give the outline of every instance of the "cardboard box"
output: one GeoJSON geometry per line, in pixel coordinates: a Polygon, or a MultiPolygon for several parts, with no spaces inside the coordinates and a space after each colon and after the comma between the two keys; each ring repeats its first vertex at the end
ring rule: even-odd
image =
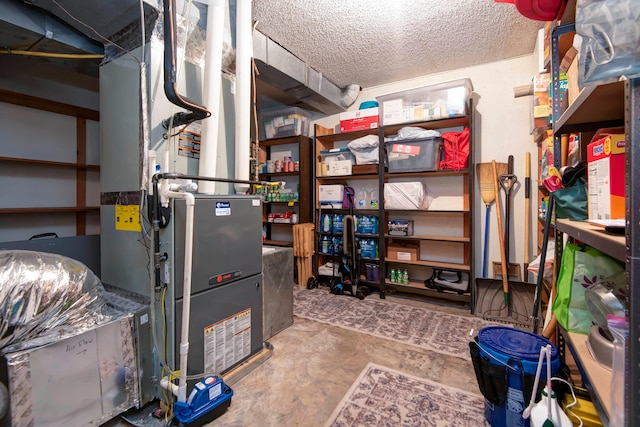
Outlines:
{"type": "Polygon", "coordinates": [[[378,128],[379,109],[377,107],[360,110],[348,111],[340,114],[340,133],[347,132],[374,129],[378,128]]]}
{"type": "Polygon", "coordinates": [[[534,92],[533,103],[533,116],[534,120],[533,127],[535,129],[544,129],[549,127],[549,117],[551,109],[549,96],[550,74],[548,73],[542,73],[535,76],[533,80],[533,88],[534,92]]]}
{"type": "Polygon", "coordinates": [[[388,234],[392,236],[412,236],[414,233],[414,221],[412,220],[395,219],[395,220],[389,219],[387,226],[388,230],[388,234]]]}
{"type": "Polygon", "coordinates": [[[420,249],[419,244],[391,243],[387,246],[387,258],[392,260],[407,261],[418,261],[420,258],[420,249]]]}
{"type": "Polygon", "coordinates": [[[625,218],[625,135],[621,133],[607,133],[599,131],[587,148],[588,174],[588,219],[620,219],[625,218]]]}

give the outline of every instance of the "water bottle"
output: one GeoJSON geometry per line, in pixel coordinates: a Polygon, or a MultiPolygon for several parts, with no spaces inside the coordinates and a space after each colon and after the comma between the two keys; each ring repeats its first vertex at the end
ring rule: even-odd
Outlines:
{"type": "Polygon", "coordinates": [[[330,215],[326,214],[323,215],[322,226],[322,231],[325,232],[330,232],[331,230],[331,220],[330,215]]]}
{"type": "Polygon", "coordinates": [[[396,269],[391,269],[390,274],[390,281],[394,283],[396,282],[397,278],[397,274],[396,269]]]}
{"type": "Polygon", "coordinates": [[[327,236],[323,236],[322,243],[322,247],[321,252],[327,254],[329,253],[329,237],[327,236]]]}
{"type": "Polygon", "coordinates": [[[369,200],[369,209],[372,209],[377,210],[379,207],[379,202],[378,191],[377,189],[373,189],[370,193],[369,200]]]}
{"type": "Polygon", "coordinates": [[[354,206],[358,209],[367,209],[368,205],[367,200],[367,196],[368,192],[364,189],[362,189],[358,191],[356,198],[356,206],[354,206]]]}

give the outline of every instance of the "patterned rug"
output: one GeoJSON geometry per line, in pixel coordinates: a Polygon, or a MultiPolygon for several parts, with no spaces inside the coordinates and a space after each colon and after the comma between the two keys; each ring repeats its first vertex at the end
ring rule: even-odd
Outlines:
{"type": "Polygon", "coordinates": [[[470,360],[469,348],[470,334],[471,330],[477,331],[483,327],[496,324],[477,317],[466,317],[400,304],[373,296],[360,300],[354,297],[333,295],[325,289],[302,289],[294,286],[294,315],[303,318],[344,328],[388,339],[444,354],[470,360]]]}
{"type": "Polygon", "coordinates": [[[363,371],[334,411],[324,427],[390,426],[432,427],[443,426],[472,427],[489,426],[484,417],[484,399],[480,396],[433,382],[404,374],[394,370],[370,363],[363,371]]]}

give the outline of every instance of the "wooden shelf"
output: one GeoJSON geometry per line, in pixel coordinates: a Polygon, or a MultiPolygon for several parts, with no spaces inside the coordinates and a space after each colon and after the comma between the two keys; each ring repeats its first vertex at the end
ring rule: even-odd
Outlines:
{"type": "Polygon", "coordinates": [[[55,213],[78,212],[99,212],[100,208],[99,206],[81,207],[78,206],[74,207],[43,207],[21,208],[4,208],[0,209],[0,214],[9,214],[32,213],[55,213]]]}
{"type": "Polygon", "coordinates": [[[96,170],[100,170],[100,165],[85,164],[81,164],[69,162],[48,161],[48,160],[31,159],[8,157],[0,156],[0,161],[7,162],[14,162],[31,164],[38,165],[46,165],[53,166],[68,167],[78,169],[96,170]]]}
{"type": "Polygon", "coordinates": [[[299,176],[299,171],[295,171],[293,172],[283,172],[263,173],[259,174],[259,179],[262,180],[266,180],[271,177],[293,176],[299,176]]]}
{"type": "Polygon", "coordinates": [[[616,235],[606,232],[603,227],[586,222],[581,222],[564,219],[556,219],[556,226],[558,231],[569,234],[570,236],[595,248],[619,260],[624,261],[626,257],[626,243],[624,235],[616,235]]]}
{"type": "Polygon", "coordinates": [[[438,236],[415,235],[407,236],[401,236],[385,234],[386,238],[402,240],[419,240],[440,241],[445,242],[464,243],[468,243],[471,241],[470,237],[460,237],[438,236]]]}
{"type": "Polygon", "coordinates": [[[385,258],[385,262],[390,263],[409,265],[438,268],[463,271],[470,272],[470,266],[465,264],[451,263],[435,261],[425,261],[421,260],[417,261],[405,261],[387,258],[385,258]]]}
{"type": "Polygon", "coordinates": [[[288,241],[274,240],[263,240],[263,245],[279,246],[288,247],[293,247],[293,242],[288,241]]]}
{"type": "Polygon", "coordinates": [[[259,145],[265,147],[269,147],[282,145],[293,144],[298,144],[300,137],[298,136],[289,136],[291,137],[286,137],[267,139],[259,141],[259,145]]]}
{"type": "Polygon", "coordinates": [[[405,172],[385,173],[385,179],[394,178],[417,177],[440,177],[444,176],[448,177],[455,176],[464,176],[469,174],[469,169],[457,171],[449,170],[428,171],[422,172],[405,172]]]}
{"type": "Polygon", "coordinates": [[[470,121],[468,116],[458,116],[460,117],[455,117],[439,119],[428,121],[423,121],[384,126],[384,135],[390,135],[397,134],[400,129],[404,127],[411,126],[421,127],[427,129],[439,129],[469,126],[470,121]]]}
{"type": "Polygon", "coordinates": [[[396,213],[417,214],[415,213],[422,214],[467,214],[471,212],[468,210],[413,210],[391,209],[385,209],[385,212],[396,213]]]}
{"type": "Polygon", "coordinates": [[[454,291],[439,291],[426,287],[425,282],[410,281],[409,284],[401,284],[388,281],[385,281],[386,286],[395,288],[399,292],[403,292],[403,288],[409,292],[432,298],[444,299],[450,301],[461,302],[467,304],[471,304],[471,297],[469,293],[459,294],[454,291]]]}
{"type": "Polygon", "coordinates": [[[351,179],[360,179],[358,180],[367,179],[378,179],[378,174],[373,174],[367,173],[365,174],[354,174],[350,175],[330,176],[317,176],[316,179],[320,182],[324,183],[331,182],[342,182],[351,179]]]}
{"type": "MultiPolygon", "coordinates": [[[[341,176],[316,176],[316,196],[319,191],[319,186],[325,184],[340,184],[353,186],[357,194],[362,186],[376,186],[379,195],[382,199],[385,183],[392,183],[409,180],[431,181],[436,185],[449,185],[457,187],[452,196],[460,196],[461,200],[456,200],[456,204],[442,204],[437,207],[444,210],[425,210],[385,209],[382,202],[376,210],[367,210],[331,209],[331,212],[344,213],[349,212],[356,215],[373,215],[379,217],[378,234],[356,234],[357,237],[377,239],[378,244],[380,275],[379,287],[381,297],[384,297],[386,285],[392,288],[393,292],[430,298],[449,299],[471,305],[471,291],[463,295],[429,289],[421,282],[414,281],[404,285],[384,281],[391,267],[398,268],[411,267],[416,277],[429,276],[434,268],[465,272],[472,276],[473,243],[470,237],[459,236],[473,236],[473,177],[475,169],[471,166],[462,170],[400,171],[389,172],[384,161],[386,150],[385,137],[397,134],[400,129],[409,126],[432,130],[462,131],[464,127],[472,128],[472,112],[466,115],[426,121],[388,125],[375,129],[339,134],[335,134],[333,129],[315,125],[315,147],[316,175],[319,173],[324,151],[344,147],[348,141],[365,136],[375,136],[379,142],[378,165],[366,165],[367,169],[356,169],[357,165],[353,167],[351,175],[341,176]],[[439,258],[440,247],[431,244],[432,253],[424,254],[425,260],[412,262],[386,258],[387,243],[392,241],[429,242],[443,242],[451,244],[455,250],[462,249],[463,254],[449,258],[459,262],[442,262],[427,259],[434,257],[439,258]],[[395,218],[409,218],[419,224],[416,230],[420,229],[421,235],[407,236],[392,236],[388,234],[386,219],[395,218]],[[449,226],[452,216],[455,221],[458,237],[439,236],[439,225],[449,226]]],[[[322,219],[322,214],[328,213],[330,208],[325,209],[316,203],[316,223],[322,219]]],[[[326,254],[320,256],[319,265],[333,255],[326,254]]],[[[333,233],[321,233],[318,226],[316,236],[336,235],[333,233]]],[[[469,132],[469,144],[473,147],[473,132],[469,132]]],[[[469,154],[469,165],[473,165],[473,149],[469,154]]],[[[470,112],[474,103],[470,99],[470,112]]]]}

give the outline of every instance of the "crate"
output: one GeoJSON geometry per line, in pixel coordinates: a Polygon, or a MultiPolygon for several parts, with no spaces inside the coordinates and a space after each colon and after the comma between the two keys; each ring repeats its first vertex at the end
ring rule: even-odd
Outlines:
{"type": "Polygon", "coordinates": [[[309,129],[309,125],[311,114],[297,107],[281,107],[279,106],[266,109],[260,111],[261,124],[260,133],[260,140],[304,135],[308,137],[309,129]]]}
{"type": "Polygon", "coordinates": [[[386,154],[388,169],[388,173],[434,171],[439,170],[440,160],[442,159],[443,147],[443,139],[439,136],[419,139],[410,140],[390,141],[386,141],[386,154]]]}
{"type": "Polygon", "coordinates": [[[419,121],[424,121],[463,115],[467,114],[470,96],[473,89],[470,79],[464,78],[383,95],[376,98],[379,102],[382,126],[419,121]]]}

